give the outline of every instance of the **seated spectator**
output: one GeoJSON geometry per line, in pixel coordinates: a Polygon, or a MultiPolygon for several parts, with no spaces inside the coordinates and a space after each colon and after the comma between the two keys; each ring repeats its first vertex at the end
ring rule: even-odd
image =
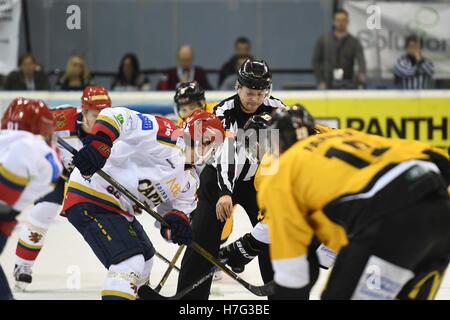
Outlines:
{"type": "Polygon", "coordinates": [[[161,82],[158,86],[160,90],[175,90],[178,83],[183,82],[197,81],[205,90],[211,90],[212,88],[208,81],[206,74],[203,68],[193,65],[193,51],[191,47],[187,45],[182,45],[177,52],[177,56],[178,66],[167,70],[166,73],[166,80],[161,82]]]}
{"type": "MultiPolygon", "coordinates": [[[[224,63],[220,70],[218,82],[218,88],[221,88],[223,83],[229,76],[233,76],[234,80],[236,77],[236,73],[239,68],[244,61],[249,58],[253,58],[250,53],[251,47],[250,40],[245,37],[240,37],[235,40],[234,48],[235,53],[228,61],[224,63]]],[[[230,81],[230,83],[233,82],[233,86],[230,90],[234,90],[234,81],[230,81]]],[[[224,87],[228,88],[229,86],[227,85],[224,87]]]]}
{"type": "Polygon", "coordinates": [[[5,90],[49,90],[50,86],[49,81],[47,76],[36,63],[35,59],[31,53],[26,53],[19,57],[18,66],[18,70],[11,72],[6,78],[4,86],[5,90]]]}
{"type": "Polygon", "coordinates": [[[395,83],[403,89],[426,89],[431,88],[434,71],[434,66],[431,60],[430,60],[422,56],[421,45],[422,40],[416,35],[411,35],[406,38],[405,44],[406,52],[407,53],[398,58],[394,68],[395,83]]]}
{"type": "Polygon", "coordinates": [[[120,63],[118,75],[115,78],[111,88],[116,91],[144,91],[150,89],[150,84],[148,78],[144,75],[140,73],[140,68],[138,59],[136,55],[132,53],[128,53],[123,56],[120,63]]]}
{"type": "Polygon", "coordinates": [[[315,75],[317,79],[319,89],[355,88],[359,86],[364,86],[366,81],[366,66],[363,49],[359,40],[347,31],[349,20],[347,11],[340,9],[335,12],[333,20],[333,31],[325,34],[320,37],[316,44],[313,56],[313,67],[315,75]],[[355,78],[354,69],[355,61],[358,66],[358,71],[355,78]]]}
{"type": "Polygon", "coordinates": [[[83,58],[77,55],[72,55],[68,60],[66,68],[64,74],[60,78],[57,83],[61,91],[62,90],[83,90],[87,86],[91,84],[90,73],[83,58]]]}
{"type": "Polygon", "coordinates": [[[237,79],[237,73],[240,67],[247,59],[248,58],[243,57],[239,57],[236,61],[234,74],[229,74],[223,81],[220,87],[218,88],[221,90],[226,90],[231,91],[235,90],[236,83],[237,79]]]}

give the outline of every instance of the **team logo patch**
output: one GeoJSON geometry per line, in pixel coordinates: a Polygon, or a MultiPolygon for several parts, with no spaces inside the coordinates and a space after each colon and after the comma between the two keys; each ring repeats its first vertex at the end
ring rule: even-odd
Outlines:
{"type": "Polygon", "coordinates": [[[185,193],[190,189],[190,182],[188,181],[185,187],[185,188],[180,192],[185,193]]]}
{"type": "Polygon", "coordinates": [[[28,239],[34,243],[37,243],[42,239],[43,235],[36,232],[31,232],[28,238],[30,238],[28,239]]]}
{"type": "Polygon", "coordinates": [[[138,114],[137,116],[141,119],[142,123],[142,130],[152,130],[153,128],[153,123],[149,118],[142,114],[138,114]]]}
{"type": "Polygon", "coordinates": [[[61,129],[65,127],[66,123],[66,115],[63,113],[54,113],[53,116],[56,123],[55,125],[57,129],[61,129]]]}

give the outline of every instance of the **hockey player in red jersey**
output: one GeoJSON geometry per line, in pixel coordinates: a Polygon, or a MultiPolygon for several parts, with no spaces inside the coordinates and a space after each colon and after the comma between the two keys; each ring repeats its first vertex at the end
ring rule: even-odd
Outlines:
{"type": "MultiPolygon", "coordinates": [[[[64,175],[57,181],[55,190],[37,201],[32,209],[28,211],[26,222],[22,228],[16,249],[16,258],[14,271],[15,285],[15,290],[22,291],[32,282],[32,267],[36,260],[45,240],[45,235],[50,225],[61,210],[64,194],[64,188],[65,182],[73,168],[71,161],[72,155],[63,149],[60,149],[64,165],[64,175]]],[[[55,123],[55,134],[64,139],[76,149],[80,149],[83,145],[81,139],[89,135],[97,117],[101,110],[111,106],[111,100],[106,89],[101,86],[89,86],[84,89],[81,99],[81,112],[78,108],[69,105],[61,107],[51,111],[53,115],[55,123]]]]}
{"type": "Polygon", "coordinates": [[[101,169],[110,175],[142,201],[162,215],[171,228],[161,227],[161,235],[168,241],[179,244],[189,244],[192,237],[189,215],[195,209],[197,200],[196,193],[199,179],[194,170],[186,170],[186,165],[199,164],[213,160],[217,149],[222,144],[224,137],[223,125],[217,117],[203,110],[195,110],[186,119],[182,130],[166,118],[139,113],[126,108],[106,108],[100,113],[93,128],[93,134],[84,140],[84,147],[73,157],[73,163],[76,167],[71,175],[64,204],[63,212],[71,223],[85,239],[94,253],[108,271],[102,292],[102,299],[135,299],[138,288],[148,281],[155,251],[151,242],[141,225],[134,216],[141,212],[135,209],[134,203],[94,172],[101,169]]]}
{"type": "MultiPolygon", "coordinates": [[[[27,206],[53,190],[62,170],[59,155],[52,141],[54,126],[53,116],[47,106],[42,101],[23,98],[16,98],[11,103],[4,114],[1,120],[0,143],[0,254],[5,246],[6,242],[17,222],[15,217],[27,206]]],[[[0,267],[0,300],[13,298],[4,273],[0,267]]]]}

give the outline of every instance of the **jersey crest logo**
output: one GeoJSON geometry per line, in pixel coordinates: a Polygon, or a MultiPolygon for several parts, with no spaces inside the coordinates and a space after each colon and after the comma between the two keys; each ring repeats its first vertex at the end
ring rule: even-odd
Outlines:
{"type": "Polygon", "coordinates": [[[66,123],[66,115],[63,113],[54,113],[53,115],[56,123],[55,125],[57,129],[61,129],[65,127],[66,123]]]}

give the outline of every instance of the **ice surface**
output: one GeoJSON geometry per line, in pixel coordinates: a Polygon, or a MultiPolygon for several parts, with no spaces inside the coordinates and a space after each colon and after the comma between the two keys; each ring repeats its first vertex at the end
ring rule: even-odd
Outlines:
{"type": "MultiPolygon", "coordinates": [[[[42,300],[63,299],[100,299],[100,294],[106,273],[105,269],[97,259],[83,239],[66,219],[58,216],[48,232],[45,244],[33,269],[33,282],[24,293],[15,293],[15,299],[38,299],[42,300]]],[[[211,299],[265,299],[254,295],[223,273],[222,280],[213,283],[211,294],[211,299]]],[[[158,251],[170,260],[173,256],[178,246],[165,242],[154,226],[154,219],[144,214],[138,218],[144,227],[158,251]]],[[[5,249],[0,258],[0,262],[7,274],[11,287],[13,284],[12,273],[14,265],[14,255],[20,223],[9,240],[5,249]]],[[[233,232],[228,241],[232,241],[251,229],[251,225],[243,209],[239,207],[235,213],[235,220],[233,232]]],[[[242,278],[255,285],[261,285],[262,281],[259,272],[257,258],[247,266],[242,278]]],[[[152,286],[156,287],[168,265],[155,257],[155,261],[151,277],[152,286]]],[[[160,293],[167,296],[175,294],[177,277],[178,273],[174,269],[160,293]]],[[[448,271],[436,299],[450,299],[450,276],[448,271]]],[[[320,277],[312,292],[312,298],[317,300],[326,280],[329,272],[321,270],[320,277]]],[[[26,213],[19,215],[19,221],[23,221],[26,213]]]]}

